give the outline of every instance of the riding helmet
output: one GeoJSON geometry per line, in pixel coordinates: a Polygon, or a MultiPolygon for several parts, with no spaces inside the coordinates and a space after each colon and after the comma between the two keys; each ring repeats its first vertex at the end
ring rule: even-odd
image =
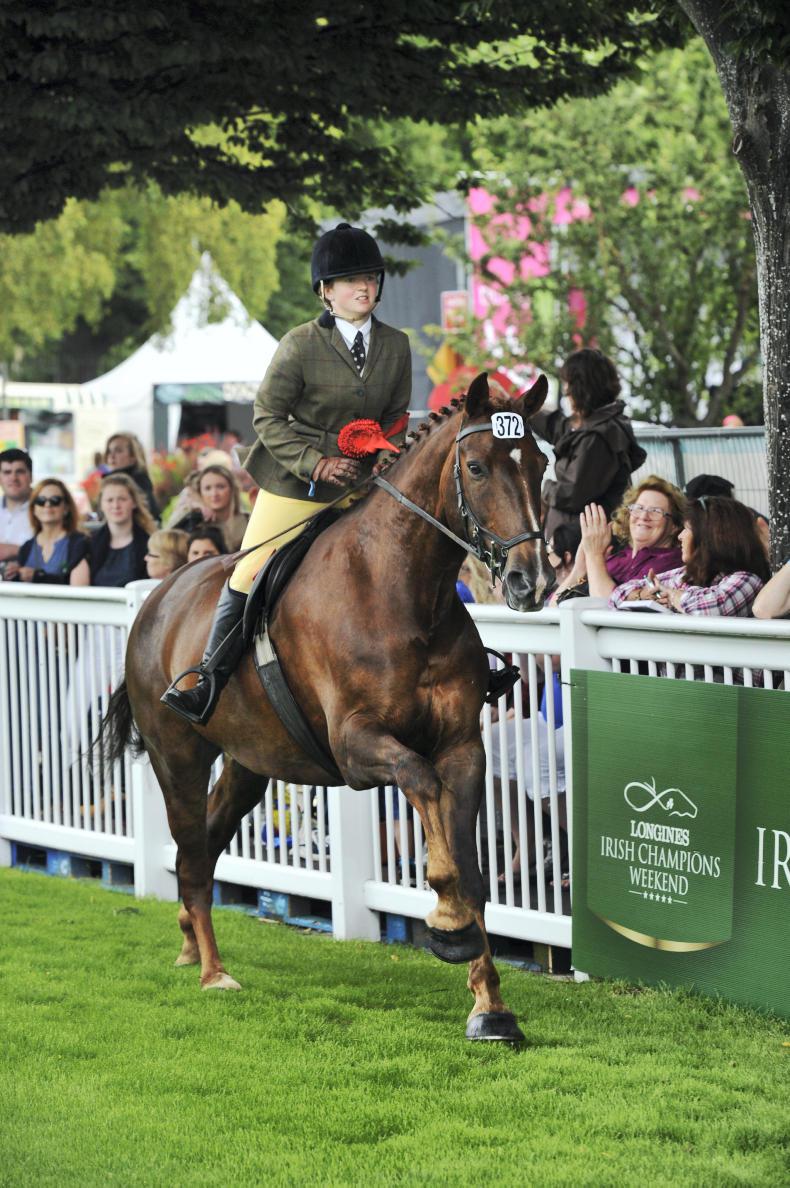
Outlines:
{"type": "Polygon", "coordinates": [[[375,239],[363,229],[353,227],[344,222],[322,235],[317,241],[312,252],[311,273],[313,291],[318,293],[321,282],[367,273],[378,273],[380,277],[378,295],[379,300],[383,284],[384,262],[375,239]]]}

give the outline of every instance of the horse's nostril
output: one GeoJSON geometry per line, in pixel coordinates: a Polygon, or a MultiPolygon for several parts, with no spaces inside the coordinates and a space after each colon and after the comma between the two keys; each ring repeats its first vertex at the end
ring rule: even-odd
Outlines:
{"type": "Polygon", "coordinates": [[[532,584],[522,570],[510,571],[506,579],[509,591],[516,597],[525,595],[531,592],[533,588],[532,584]]]}

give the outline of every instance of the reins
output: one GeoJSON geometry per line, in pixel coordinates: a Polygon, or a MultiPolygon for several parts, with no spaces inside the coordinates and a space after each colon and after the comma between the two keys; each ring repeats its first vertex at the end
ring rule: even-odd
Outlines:
{"type": "Polygon", "coordinates": [[[240,559],[261,548],[277,540],[286,534],[309,523],[323,511],[335,506],[365,487],[372,481],[370,475],[354,486],[346,490],[328,504],[323,504],[320,509],[292,525],[285,528],[265,540],[245,549],[234,553],[225,559],[224,566],[226,570],[235,566],[240,559]]]}
{"type": "Polygon", "coordinates": [[[543,530],[531,530],[507,539],[501,537],[481,523],[467,502],[463,489],[460,461],[460,443],[465,437],[478,432],[493,431],[493,425],[490,421],[480,425],[468,426],[459,432],[455,440],[455,461],[453,471],[459,512],[467,530],[467,538],[461,538],[427,511],[416,504],[385,479],[376,475],[371,480],[403,505],[429,523],[466,551],[470,552],[489,569],[493,584],[498,577],[501,582],[509,550],[524,541],[543,539],[543,530]],[[473,527],[470,532],[468,525],[470,521],[473,527]],[[485,541],[486,536],[489,543],[487,548],[485,541]]]}
{"type": "Polygon", "coordinates": [[[276,541],[281,537],[311,522],[320,512],[335,506],[372,483],[382,489],[399,503],[430,524],[464,550],[470,552],[489,569],[493,583],[498,577],[501,582],[510,549],[527,540],[543,540],[543,530],[531,530],[510,538],[503,538],[481,523],[466,500],[463,488],[460,461],[460,443],[465,437],[478,432],[493,431],[493,425],[491,421],[478,425],[468,426],[460,431],[455,438],[455,460],[453,469],[459,513],[467,529],[467,537],[460,537],[430,513],[415,503],[381,475],[367,477],[312,514],[261,542],[233,555],[224,562],[226,570],[252,552],[276,541]],[[467,528],[471,520],[472,529],[467,528]],[[485,537],[489,542],[486,548],[485,537]]]}

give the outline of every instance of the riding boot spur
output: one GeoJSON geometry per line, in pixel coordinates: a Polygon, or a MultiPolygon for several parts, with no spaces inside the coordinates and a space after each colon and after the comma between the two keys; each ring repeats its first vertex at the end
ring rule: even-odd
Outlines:
{"type": "Polygon", "coordinates": [[[242,619],[248,595],[234,591],[227,581],[221,592],[202,659],[199,666],[185,670],[176,677],[160,699],[186,720],[201,725],[205,724],[211,716],[221,693],[240,661],[244,648],[242,619]],[[198,673],[199,680],[193,689],[180,690],[176,687],[182,679],[191,673],[198,673]]]}

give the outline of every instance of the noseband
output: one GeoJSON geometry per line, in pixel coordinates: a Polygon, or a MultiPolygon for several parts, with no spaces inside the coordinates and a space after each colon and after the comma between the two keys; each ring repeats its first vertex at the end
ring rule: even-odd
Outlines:
{"type": "Polygon", "coordinates": [[[479,425],[468,426],[459,432],[455,440],[455,460],[453,469],[459,513],[463,521],[466,537],[462,539],[425,510],[421,508],[381,476],[374,477],[373,482],[467,551],[471,552],[490,570],[492,582],[497,578],[502,581],[509,551],[520,543],[530,540],[543,540],[542,530],[529,531],[507,539],[501,537],[482,524],[466,500],[463,488],[460,460],[460,442],[471,434],[493,430],[493,425],[490,421],[479,425]]]}

